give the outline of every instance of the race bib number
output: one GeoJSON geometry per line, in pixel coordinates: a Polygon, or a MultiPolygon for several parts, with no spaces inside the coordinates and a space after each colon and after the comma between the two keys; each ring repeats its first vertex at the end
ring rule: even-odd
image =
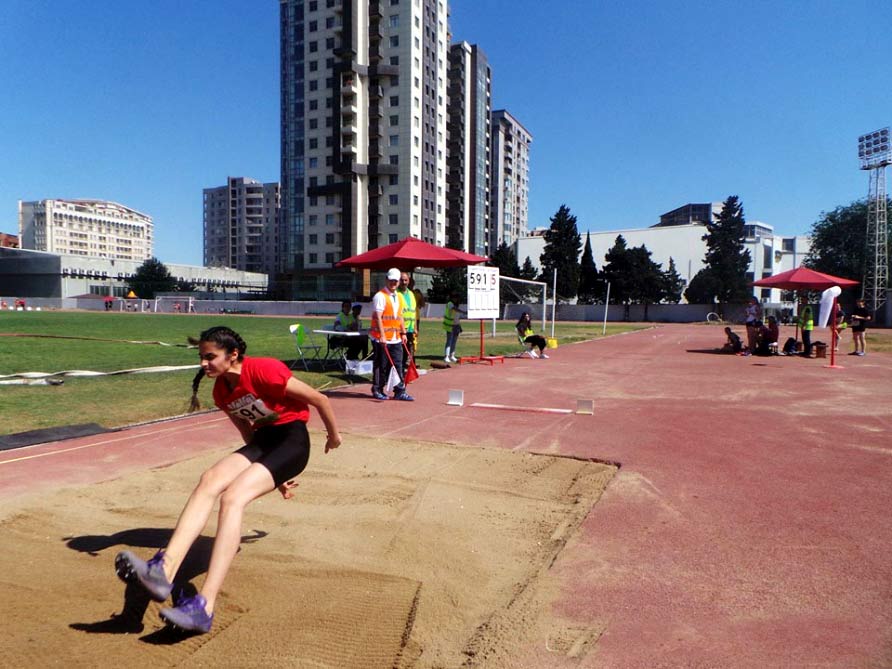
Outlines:
{"type": "Polygon", "coordinates": [[[266,406],[262,399],[256,398],[252,395],[248,394],[229,404],[229,412],[236,417],[246,421],[253,426],[259,426],[272,423],[279,418],[279,414],[266,406]]]}

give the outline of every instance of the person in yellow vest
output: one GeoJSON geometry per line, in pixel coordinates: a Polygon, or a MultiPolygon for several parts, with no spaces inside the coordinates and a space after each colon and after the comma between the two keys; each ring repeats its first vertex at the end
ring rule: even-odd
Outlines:
{"type": "Polygon", "coordinates": [[[444,362],[449,363],[455,363],[457,360],[455,353],[459,336],[462,330],[460,324],[460,316],[466,312],[460,309],[460,296],[457,292],[453,292],[446,306],[443,319],[443,326],[446,336],[444,358],[444,362]]]}
{"type": "MultiPolygon", "coordinates": [[[[406,337],[406,327],[403,320],[401,303],[396,291],[401,275],[400,269],[392,268],[386,274],[386,285],[373,297],[373,309],[369,334],[374,351],[373,364],[372,397],[379,400],[389,399],[383,390],[393,367],[399,372],[402,368],[403,348],[406,337]]],[[[393,387],[394,399],[405,401],[415,400],[406,391],[404,377],[400,374],[399,383],[393,387]]]]}
{"type": "Polygon", "coordinates": [[[402,272],[399,285],[397,291],[397,295],[401,303],[403,320],[405,324],[406,336],[406,350],[409,354],[403,356],[401,375],[403,379],[410,363],[414,358],[416,350],[416,341],[418,314],[418,308],[416,296],[411,287],[411,278],[407,272],[402,272]]]}
{"type": "Polygon", "coordinates": [[[811,334],[814,328],[814,320],[812,307],[809,305],[806,297],[802,296],[800,300],[800,312],[798,321],[802,336],[803,350],[802,355],[805,357],[811,357],[812,345],[811,338],[811,334]]]}

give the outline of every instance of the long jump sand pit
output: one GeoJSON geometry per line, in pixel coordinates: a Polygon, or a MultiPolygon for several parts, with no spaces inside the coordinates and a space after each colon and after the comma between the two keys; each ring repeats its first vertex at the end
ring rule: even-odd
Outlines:
{"type": "MultiPolygon", "coordinates": [[[[3,548],[0,554],[0,598],[5,612],[0,654],[6,666],[210,666],[389,667],[522,666],[524,644],[549,636],[560,645],[562,628],[549,611],[555,595],[548,568],[615,473],[614,467],[580,460],[491,449],[349,438],[341,449],[324,455],[316,448],[293,499],[285,502],[275,493],[253,503],[245,514],[243,543],[224,587],[211,634],[184,638],[162,627],[156,605],[133,586],[126,587],[114,576],[113,561],[116,552],[129,547],[146,558],[166,542],[178,514],[200,472],[225,451],[121,479],[2,503],[0,514],[3,548]]],[[[176,579],[187,589],[203,582],[214,529],[214,517],[176,579]]]]}

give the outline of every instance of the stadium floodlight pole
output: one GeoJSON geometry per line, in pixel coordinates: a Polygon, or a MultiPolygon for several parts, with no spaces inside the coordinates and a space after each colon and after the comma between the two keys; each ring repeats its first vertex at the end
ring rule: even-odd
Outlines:
{"type": "Polygon", "coordinates": [[[866,237],[867,255],[862,286],[862,297],[869,303],[874,315],[885,302],[888,285],[888,238],[885,181],[885,168],[892,163],[892,145],[889,126],[859,136],[858,149],[861,170],[869,171],[869,187],[867,203],[867,226],[866,237]]]}

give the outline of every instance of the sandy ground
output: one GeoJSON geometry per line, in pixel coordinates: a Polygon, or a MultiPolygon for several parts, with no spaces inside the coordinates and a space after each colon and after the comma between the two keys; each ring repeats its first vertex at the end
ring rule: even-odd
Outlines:
{"type": "MultiPolygon", "coordinates": [[[[146,558],[166,543],[175,519],[200,472],[226,450],[107,482],[0,502],[0,601],[15,620],[0,637],[0,663],[4,666],[205,666],[396,667],[523,666],[517,651],[530,637],[550,638],[555,651],[571,655],[596,642],[599,629],[564,627],[550,609],[555,592],[548,569],[593,506],[616,471],[613,467],[578,459],[439,444],[350,439],[350,445],[325,456],[316,448],[293,501],[283,501],[276,493],[253,503],[245,517],[242,547],[227,580],[211,634],[184,638],[165,629],[158,616],[160,606],[117,580],[112,566],[116,552],[129,547],[146,558]]],[[[176,578],[185,591],[200,585],[207,565],[214,528],[213,518],[176,578]]]]}

